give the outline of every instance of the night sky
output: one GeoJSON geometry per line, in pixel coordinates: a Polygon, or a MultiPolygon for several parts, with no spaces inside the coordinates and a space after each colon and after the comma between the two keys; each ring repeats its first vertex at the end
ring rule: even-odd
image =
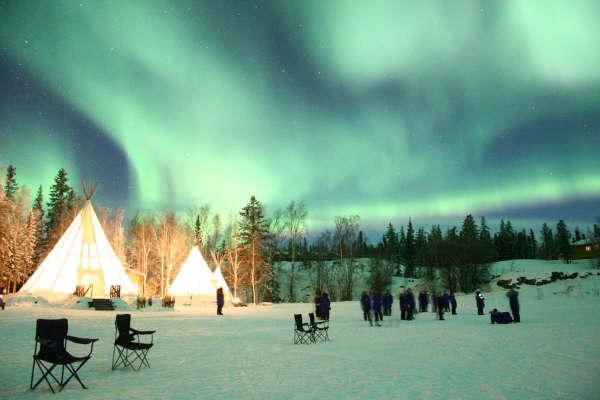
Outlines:
{"type": "Polygon", "coordinates": [[[0,163],[16,165],[20,181],[33,188],[42,183],[46,190],[59,167],[67,168],[72,178],[100,182],[97,203],[128,210],[183,210],[205,202],[224,215],[240,209],[254,193],[271,211],[296,199],[306,201],[313,227],[332,224],[334,215],[360,214],[364,226],[383,228],[389,220],[405,223],[410,215],[417,223],[459,221],[465,213],[536,223],[564,218],[573,223],[592,224],[600,211],[600,1],[296,1],[240,2],[218,1],[0,1],[0,163]]]}

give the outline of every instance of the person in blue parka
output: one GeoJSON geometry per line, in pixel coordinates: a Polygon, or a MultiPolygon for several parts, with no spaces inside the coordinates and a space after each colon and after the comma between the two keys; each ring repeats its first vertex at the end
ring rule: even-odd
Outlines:
{"type": "Polygon", "coordinates": [[[444,308],[442,305],[443,300],[443,296],[440,292],[436,292],[438,293],[432,294],[432,300],[433,302],[434,300],[437,305],[436,312],[437,310],[438,320],[442,321],[445,320],[444,317],[444,308]]]}
{"type": "Polygon", "coordinates": [[[388,290],[383,297],[383,303],[384,315],[387,316],[391,316],[392,313],[393,297],[389,291],[390,290],[388,290]]]}
{"type": "Polygon", "coordinates": [[[321,301],[320,305],[321,313],[321,318],[324,320],[329,320],[331,306],[330,308],[330,301],[326,292],[323,292],[321,296],[321,301]]]}
{"type": "Polygon", "coordinates": [[[452,292],[450,292],[449,299],[450,304],[451,308],[452,315],[456,315],[457,303],[455,296],[456,295],[452,292]]]}
{"type": "Polygon", "coordinates": [[[401,320],[406,320],[407,308],[407,303],[406,294],[404,291],[399,294],[399,305],[401,313],[401,320]]]}
{"type": "Polygon", "coordinates": [[[484,315],[484,308],[485,304],[484,301],[484,297],[478,289],[475,296],[477,309],[478,311],[478,315],[484,315]]]}
{"type": "Polygon", "coordinates": [[[317,318],[322,318],[321,311],[321,303],[322,295],[320,291],[317,291],[315,295],[314,302],[315,310],[315,314],[317,318]]]}
{"type": "Polygon", "coordinates": [[[371,312],[371,299],[369,295],[366,291],[364,291],[361,296],[361,300],[360,300],[363,313],[364,320],[372,323],[371,312]]]}
{"type": "Polygon", "coordinates": [[[416,305],[415,298],[414,294],[410,288],[408,288],[406,292],[407,312],[406,320],[413,320],[414,318],[414,313],[416,305]]]}
{"type": "Polygon", "coordinates": [[[512,318],[508,312],[500,312],[495,308],[490,312],[491,324],[508,324],[513,322],[512,318]]]}
{"type": "Polygon", "coordinates": [[[379,326],[379,321],[382,321],[383,317],[382,308],[382,300],[383,302],[382,296],[380,292],[375,292],[372,297],[372,304],[373,312],[375,316],[375,324],[379,326]]]}
{"type": "Polygon", "coordinates": [[[447,292],[444,292],[443,295],[443,307],[445,312],[449,312],[450,310],[450,300],[449,296],[447,292]]]}
{"type": "Polygon", "coordinates": [[[509,299],[509,303],[513,317],[515,323],[516,323],[520,322],[520,313],[519,308],[518,292],[512,288],[506,293],[506,295],[509,299]]]}

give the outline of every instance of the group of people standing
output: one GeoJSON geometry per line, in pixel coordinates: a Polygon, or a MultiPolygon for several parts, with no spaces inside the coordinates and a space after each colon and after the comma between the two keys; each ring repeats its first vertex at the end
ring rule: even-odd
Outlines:
{"type": "Polygon", "coordinates": [[[392,311],[393,297],[389,291],[384,294],[378,292],[374,292],[370,295],[365,291],[361,296],[361,307],[363,311],[363,317],[365,321],[369,321],[372,327],[373,323],[373,315],[375,320],[375,325],[379,326],[381,321],[383,320],[383,316],[391,316],[392,311]]]}
{"type": "Polygon", "coordinates": [[[430,295],[427,290],[425,290],[420,292],[418,296],[419,302],[419,312],[428,312],[428,305],[431,299],[432,312],[437,314],[439,320],[444,320],[443,316],[445,312],[451,312],[453,316],[457,314],[457,302],[453,292],[448,293],[439,291],[435,292],[430,295]]]}
{"type": "MultiPolygon", "coordinates": [[[[418,295],[418,302],[419,306],[417,310],[415,296],[411,288],[407,288],[398,295],[401,320],[413,320],[416,312],[427,312],[430,299],[432,304],[432,312],[437,313],[440,320],[444,320],[443,313],[452,311],[452,314],[456,315],[457,304],[456,299],[453,293],[450,294],[438,292],[430,296],[427,291],[421,291],[418,295]]],[[[391,316],[393,297],[388,290],[385,294],[375,291],[370,294],[365,291],[362,293],[360,301],[364,320],[369,322],[373,326],[373,318],[376,326],[379,326],[384,316],[391,316]]]]}
{"type": "MultiPolygon", "coordinates": [[[[437,314],[437,320],[444,320],[444,313],[449,312],[453,315],[457,315],[457,301],[454,293],[443,292],[439,291],[429,294],[427,290],[420,291],[417,297],[418,303],[418,311],[416,307],[415,297],[412,289],[408,288],[399,294],[399,299],[401,316],[401,320],[413,320],[415,312],[426,312],[430,302],[432,312],[437,314]]],[[[385,294],[375,291],[370,294],[365,291],[362,293],[360,301],[364,320],[369,321],[372,327],[374,321],[376,326],[380,326],[383,316],[391,316],[393,297],[388,290],[385,294]]],[[[514,322],[520,322],[518,294],[513,288],[506,295],[508,298],[514,322]]],[[[476,291],[475,298],[478,315],[484,315],[485,299],[483,295],[480,291],[476,291]]],[[[492,313],[492,322],[497,312],[496,308],[492,313]]]]}

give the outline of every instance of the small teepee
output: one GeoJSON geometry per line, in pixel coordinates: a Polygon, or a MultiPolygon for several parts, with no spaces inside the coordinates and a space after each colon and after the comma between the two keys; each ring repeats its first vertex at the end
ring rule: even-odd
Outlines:
{"type": "Polygon", "coordinates": [[[191,299],[193,298],[198,299],[212,301],[216,300],[216,292],[213,274],[207,264],[198,247],[194,246],[191,250],[188,256],[175,279],[169,288],[167,294],[173,296],[186,296],[191,299]]]}
{"type": "Polygon", "coordinates": [[[137,295],[137,289],[128,276],[124,268],[114,252],[104,232],[91,204],[91,199],[95,193],[96,186],[91,187],[84,183],[83,187],[86,199],[85,205],[59,240],[34,273],[18,292],[38,295],[49,300],[57,300],[72,294],[76,291],[77,286],[82,286],[88,290],[87,295],[91,297],[109,297],[111,285],[120,285],[120,295],[137,295]]]}

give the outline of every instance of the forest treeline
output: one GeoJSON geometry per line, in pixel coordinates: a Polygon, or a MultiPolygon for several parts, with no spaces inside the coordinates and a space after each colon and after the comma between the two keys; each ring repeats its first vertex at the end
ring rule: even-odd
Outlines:
{"type": "MultiPolygon", "coordinates": [[[[220,266],[234,296],[250,302],[273,301],[300,301],[299,270],[310,272],[312,291],[327,291],[333,300],[351,300],[355,289],[360,259],[369,259],[369,274],[368,283],[373,290],[386,290],[393,276],[418,277],[452,291],[470,292],[489,280],[489,264],[494,261],[529,258],[553,259],[559,256],[571,257],[571,242],[587,238],[600,241],[600,227],[597,223],[585,233],[576,227],[572,235],[563,219],[553,227],[544,223],[538,233],[532,229],[515,230],[509,220],[502,220],[497,231],[492,232],[483,216],[478,221],[471,215],[466,216],[460,227],[441,228],[438,224],[429,228],[415,227],[410,219],[406,226],[396,227],[390,222],[377,243],[370,243],[362,230],[359,215],[335,216],[331,226],[309,240],[307,223],[308,211],[303,201],[292,201],[285,208],[274,210],[268,217],[261,202],[252,196],[247,204],[225,221],[206,204],[191,208],[181,216],[171,211],[153,212],[136,212],[125,225],[123,209],[96,208],[98,218],[116,254],[125,266],[140,272],[144,275],[143,292],[146,296],[164,296],[193,244],[197,245],[206,259],[213,267],[220,266]],[[284,260],[288,268],[277,268],[284,260]]],[[[16,169],[8,165],[0,196],[0,284],[12,293],[18,290],[60,238],[85,202],[84,197],[77,195],[64,168],[58,171],[46,198],[40,185],[34,196],[27,187],[18,183],[16,169]]]]}

